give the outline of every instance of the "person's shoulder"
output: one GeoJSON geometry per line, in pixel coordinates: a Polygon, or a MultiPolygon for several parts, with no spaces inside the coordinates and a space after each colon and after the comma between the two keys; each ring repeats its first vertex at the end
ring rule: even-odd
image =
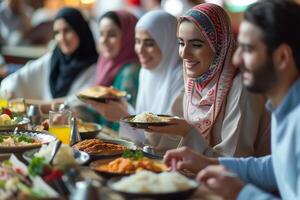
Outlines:
{"type": "Polygon", "coordinates": [[[6,15],[4,14],[8,12],[8,9],[6,5],[5,6],[3,1],[1,4],[0,2],[0,16],[3,17],[1,16],[6,15]]]}
{"type": "Polygon", "coordinates": [[[119,73],[120,74],[125,76],[128,75],[132,74],[140,70],[140,64],[136,63],[126,63],[128,64],[124,64],[119,73]]]}
{"type": "Polygon", "coordinates": [[[52,52],[49,52],[44,55],[34,60],[32,60],[28,61],[24,67],[25,68],[29,70],[29,69],[34,70],[38,70],[43,68],[46,69],[50,68],[49,65],[50,67],[50,62],[52,54],[52,52]]]}

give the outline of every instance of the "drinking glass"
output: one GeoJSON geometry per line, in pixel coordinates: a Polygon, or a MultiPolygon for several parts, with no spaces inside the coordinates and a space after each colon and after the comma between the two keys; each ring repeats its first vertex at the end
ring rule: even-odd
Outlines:
{"type": "Polygon", "coordinates": [[[21,98],[17,98],[19,99],[12,99],[8,101],[8,107],[12,112],[17,113],[21,115],[25,115],[26,113],[26,104],[25,99],[21,98]]]}
{"type": "Polygon", "coordinates": [[[49,132],[55,136],[65,144],[70,144],[71,126],[71,119],[72,115],[71,111],[67,110],[62,110],[60,111],[49,111],[49,132]]]}
{"type": "Polygon", "coordinates": [[[3,107],[3,108],[7,108],[8,106],[8,101],[6,99],[2,98],[0,98],[0,108],[3,107]]]}

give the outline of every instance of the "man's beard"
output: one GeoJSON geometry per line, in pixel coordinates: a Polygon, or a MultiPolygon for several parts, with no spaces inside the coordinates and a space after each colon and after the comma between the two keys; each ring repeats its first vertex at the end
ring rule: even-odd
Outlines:
{"type": "Polygon", "coordinates": [[[245,82],[244,85],[250,92],[259,93],[264,93],[271,89],[276,81],[278,76],[277,76],[273,61],[271,58],[268,58],[268,60],[259,66],[256,71],[252,71],[252,72],[248,70],[244,67],[243,66],[241,67],[242,71],[247,71],[245,72],[251,73],[252,77],[253,78],[251,83],[246,85],[245,86],[245,82]]]}

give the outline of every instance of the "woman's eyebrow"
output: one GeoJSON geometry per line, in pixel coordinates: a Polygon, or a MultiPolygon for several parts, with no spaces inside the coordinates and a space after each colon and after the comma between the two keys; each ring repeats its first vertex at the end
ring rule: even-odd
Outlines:
{"type": "Polygon", "coordinates": [[[198,42],[205,43],[203,40],[199,39],[191,39],[187,41],[192,42],[198,42]]]}

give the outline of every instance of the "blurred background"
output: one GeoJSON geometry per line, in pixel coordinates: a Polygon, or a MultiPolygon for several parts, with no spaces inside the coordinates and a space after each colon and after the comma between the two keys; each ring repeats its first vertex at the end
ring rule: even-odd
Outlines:
{"type": "Polygon", "coordinates": [[[157,9],[163,9],[177,17],[181,15],[195,5],[205,2],[215,3],[225,8],[231,17],[233,29],[236,35],[238,31],[238,27],[244,12],[248,5],[258,0],[37,0],[0,0],[0,79],[17,70],[25,64],[28,60],[35,59],[46,53],[53,45],[52,20],[58,10],[65,6],[69,6],[79,8],[84,14],[89,23],[96,41],[98,37],[97,20],[103,13],[109,10],[122,9],[128,10],[139,18],[145,13],[150,10],[157,9]]]}

